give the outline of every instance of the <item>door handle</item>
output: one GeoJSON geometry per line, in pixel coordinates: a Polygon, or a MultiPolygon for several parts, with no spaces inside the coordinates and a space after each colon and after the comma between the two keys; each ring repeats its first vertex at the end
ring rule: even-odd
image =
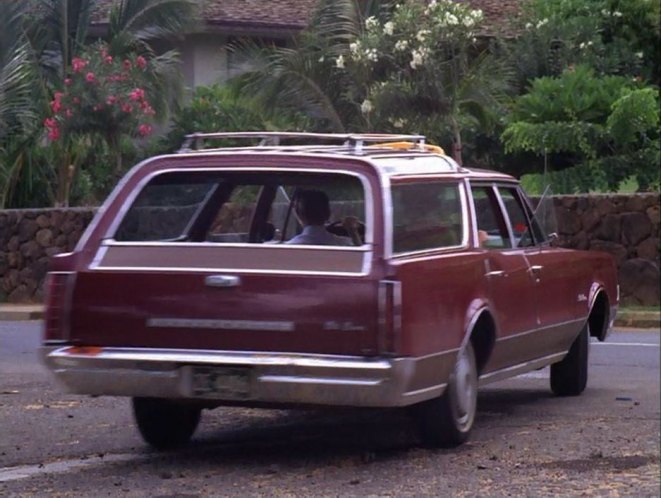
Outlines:
{"type": "Polygon", "coordinates": [[[486,277],[499,276],[505,276],[505,271],[501,270],[496,270],[498,271],[490,271],[485,274],[486,277]]]}
{"type": "Polygon", "coordinates": [[[212,287],[220,287],[224,288],[235,287],[239,286],[241,284],[241,280],[239,276],[229,275],[210,275],[205,278],[205,285],[212,287]]]}

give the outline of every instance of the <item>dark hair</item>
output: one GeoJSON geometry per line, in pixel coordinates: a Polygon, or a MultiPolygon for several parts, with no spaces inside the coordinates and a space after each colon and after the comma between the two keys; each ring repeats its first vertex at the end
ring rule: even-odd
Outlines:
{"type": "Polygon", "coordinates": [[[328,196],[325,192],[318,190],[303,190],[298,192],[296,203],[296,211],[305,223],[313,225],[322,225],[330,218],[330,205],[328,196]]]}

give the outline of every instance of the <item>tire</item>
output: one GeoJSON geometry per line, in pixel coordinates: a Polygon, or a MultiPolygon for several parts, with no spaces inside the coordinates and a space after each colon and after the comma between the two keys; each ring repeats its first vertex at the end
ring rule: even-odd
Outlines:
{"type": "Polygon", "coordinates": [[[477,403],[478,375],[475,355],[472,345],[469,340],[466,345],[460,352],[444,393],[439,397],[423,402],[416,407],[418,422],[423,444],[433,447],[457,447],[468,439],[475,418],[477,403]]]}
{"type": "Polygon", "coordinates": [[[568,353],[562,361],[551,365],[550,382],[553,393],[559,396],[576,396],[581,394],[587,385],[588,373],[589,339],[589,327],[587,323],[573,343],[568,353]]]}
{"type": "Polygon", "coordinates": [[[191,406],[164,399],[150,398],[133,398],[132,402],[134,418],[141,435],[146,442],[158,450],[162,450],[174,448],[184,445],[188,442],[199,424],[201,409],[191,406]]]}

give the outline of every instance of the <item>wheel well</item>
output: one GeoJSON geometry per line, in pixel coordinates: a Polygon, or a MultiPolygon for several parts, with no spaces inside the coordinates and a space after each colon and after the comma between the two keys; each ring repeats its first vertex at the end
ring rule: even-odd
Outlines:
{"type": "Polygon", "coordinates": [[[610,312],[608,298],[604,292],[599,292],[594,301],[588,320],[590,331],[590,335],[600,338],[605,337],[609,323],[609,314],[610,312]]]}
{"type": "Polygon", "coordinates": [[[493,319],[489,312],[484,310],[473,327],[470,338],[475,354],[476,358],[478,373],[481,373],[489,358],[493,349],[495,341],[495,324],[493,319]]]}

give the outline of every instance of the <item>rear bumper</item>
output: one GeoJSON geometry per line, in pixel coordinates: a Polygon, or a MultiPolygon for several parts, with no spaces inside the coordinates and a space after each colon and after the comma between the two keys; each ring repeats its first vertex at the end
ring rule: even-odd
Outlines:
{"type": "MultiPolygon", "coordinates": [[[[43,347],[41,351],[43,361],[63,386],[70,392],[79,394],[190,399],[223,402],[331,405],[340,406],[387,407],[406,406],[441,395],[445,387],[445,382],[454,358],[453,354],[437,355],[423,359],[409,358],[376,359],[347,356],[188,350],[123,348],[105,348],[43,347]],[[219,372],[240,372],[244,389],[240,392],[232,392],[232,388],[225,389],[221,373],[219,391],[202,393],[195,387],[194,372],[206,367],[215,369],[219,372]],[[427,374],[434,370],[433,378],[427,374]]],[[[227,383],[231,386],[234,381],[228,378],[227,383]]]]}

